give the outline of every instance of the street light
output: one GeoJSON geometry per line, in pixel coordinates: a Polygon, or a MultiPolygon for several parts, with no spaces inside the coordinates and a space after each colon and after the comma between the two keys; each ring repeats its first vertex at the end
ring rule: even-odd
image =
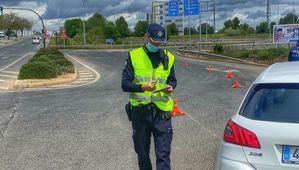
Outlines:
{"type": "Polygon", "coordinates": [[[83,37],[84,43],[83,41],[84,47],[86,45],[86,41],[85,28],[85,2],[86,4],[87,0],[81,0],[83,5],[83,37]]]}

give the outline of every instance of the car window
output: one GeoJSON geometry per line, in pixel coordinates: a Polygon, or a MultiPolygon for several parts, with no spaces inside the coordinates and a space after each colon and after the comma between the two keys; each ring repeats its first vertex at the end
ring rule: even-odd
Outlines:
{"type": "Polygon", "coordinates": [[[250,119],[266,121],[282,122],[293,123],[299,123],[299,84],[260,84],[252,87],[245,100],[240,113],[241,115],[250,119]]]}

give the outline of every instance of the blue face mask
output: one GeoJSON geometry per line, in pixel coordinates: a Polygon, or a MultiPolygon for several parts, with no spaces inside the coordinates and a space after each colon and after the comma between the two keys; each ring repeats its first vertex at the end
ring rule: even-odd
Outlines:
{"type": "Polygon", "coordinates": [[[154,53],[158,52],[160,48],[155,46],[148,42],[147,41],[146,46],[147,50],[150,52],[154,53]]]}

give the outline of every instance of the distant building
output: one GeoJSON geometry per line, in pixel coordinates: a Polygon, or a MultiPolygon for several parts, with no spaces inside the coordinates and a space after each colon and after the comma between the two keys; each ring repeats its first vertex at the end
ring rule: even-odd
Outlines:
{"type": "Polygon", "coordinates": [[[184,29],[183,10],[183,2],[182,0],[178,0],[179,4],[179,16],[175,17],[169,17],[168,14],[168,1],[154,0],[156,1],[152,2],[152,13],[150,16],[150,23],[157,23],[165,27],[165,26],[170,24],[175,23],[179,33],[179,35],[184,35],[184,29]]]}

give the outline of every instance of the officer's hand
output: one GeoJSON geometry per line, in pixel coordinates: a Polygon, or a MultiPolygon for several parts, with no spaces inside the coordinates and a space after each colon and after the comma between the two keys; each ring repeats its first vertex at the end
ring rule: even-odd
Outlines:
{"type": "Polygon", "coordinates": [[[147,83],[143,85],[142,84],[142,89],[143,91],[147,91],[151,92],[155,90],[156,90],[155,84],[158,82],[156,80],[152,80],[152,81],[147,83]]]}
{"type": "Polygon", "coordinates": [[[173,87],[171,85],[167,85],[165,90],[163,91],[167,93],[172,93],[173,91],[173,87]]]}

